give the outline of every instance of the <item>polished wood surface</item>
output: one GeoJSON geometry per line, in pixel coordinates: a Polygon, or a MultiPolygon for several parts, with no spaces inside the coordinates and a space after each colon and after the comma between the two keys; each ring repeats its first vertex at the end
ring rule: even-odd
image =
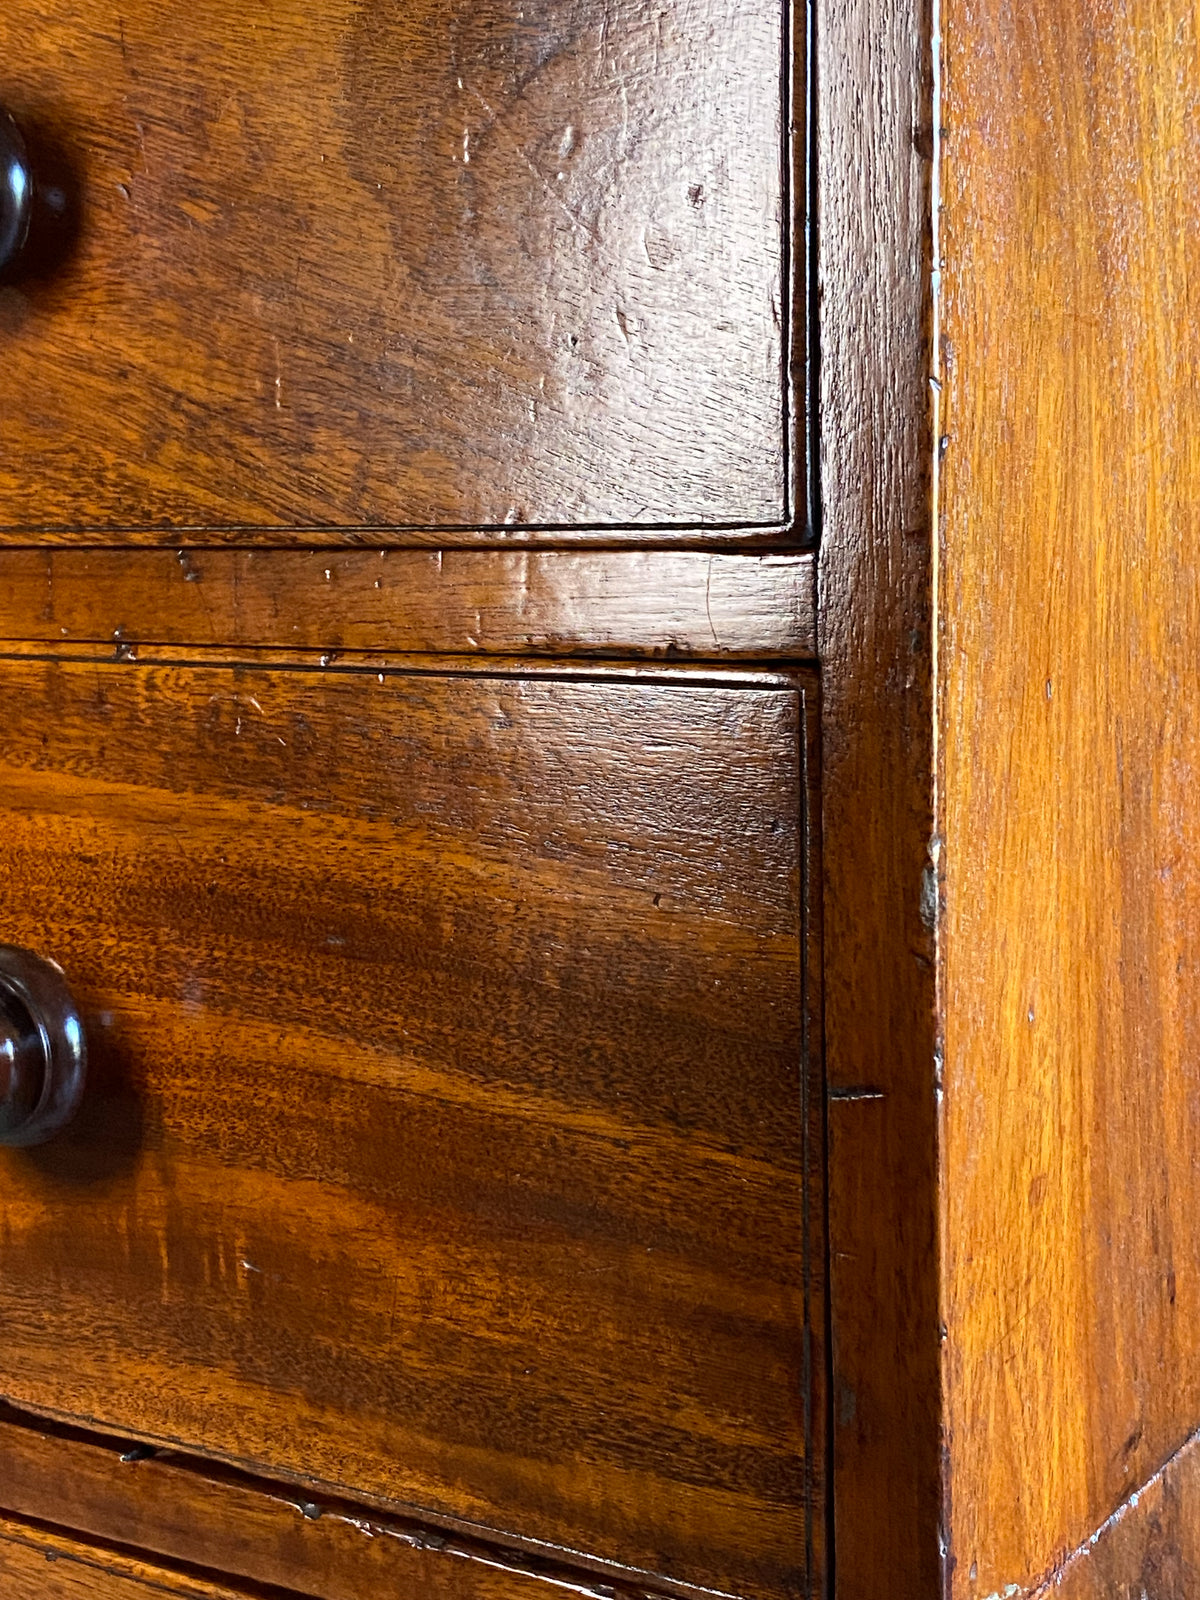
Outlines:
{"type": "Polygon", "coordinates": [[[806,1508],[816,1492],[810,1366],[820,1364],[819,1237],[819,1156],[806,1127],[803,824],[811,685],[721,687],[679,672],[665,680],[421,676],[8,658],[0,667],[6,713],[0,831],[6,936],[61,961],[90,1021],[94,1085],[78,1124],[45,1151],[3,1153],[5,1269],[0,1286],[0,1392],[19,1403],[525,1539],[646,1574],[750,1596],[802,1592],[821,1532],[806,1508]]]}
{"type": "Polygon", "coordinates": [[[819,639],[823,678],[823,863],[826,1051],[829,1092],[829,1195],[832,1388],[832,1500],[837,1596],[847,1600],[925,1600],[939,1592],[937,1535],[941,1514],[937,1324],[935,1148],[936,1018],[931,914],[927,889],[934,863],[929,370],[928,315],[931,165],[927,8],[907,0],[852,0],[818,7],[822,488],[819,639]]]}
{"type": "Polygon", "coordinates": [[[292,1586],[316,1600],[370,1600],[408,1593],[445,1600],[559,1600],[565,1588],[590,1600],[644,1600],[646,1587],[625,1585],[548,1559],[334,1499],[311,1486],[288,1488],[165,1451],[43,1426],[11,1412],[0,1415],[0,1507],[29,1520],[62,1520],[87,1535],[182,1564],[214,1568],[259,1585],[292,1586]]]}
{"type": "Polygon", "coordinates": [[[812,554],[728,555],[678,551],[539,552],[417,551],[45,550],[0,551],[0,639],[53,642],[110,641],[134,649],[150,644],[280,648],[293,651],[464,654],[806,660],[816,657],[815,564],[812,554]]]}
{"type": "Polygon", "coordinates": [[[381,526],[440,529],[439,540],[540,527],[782,526],[789,523],[783,79],[785,11],[779,0],[450,0],[340,0],[315,8],[290,0],[265,10],[221,0],[131,0],[118,14],[92,0],[11,0],[0,15],[0,98],[24,125],[36,163],[56,173],[79,213],[73,250],[56,270],[0,289],[0,539],[172,541],[181,528],[285,542],[298,525],[329,541],[381,526]]]}
{"type": "Polygon", "coordinates": [[[836,1589],[847,1600],[888,1595],[1175,1600],[1195,1592],[1200,1375],[1194,971],[1200,963],[1200,852],[1192,800],[1200,752],[1196,715],[1196,320],[1187,268],[1200,232],[1192,87],[1200,67],[1191,19],[1155,0],[1099,8],[1079,0],[1016,10],[943,0],[937,41],[928,14],[892,1],[822,12],[825,541],[821,556],[827,1030],[836,1589]],[[945,90],[935,102],[934,50],[945,90]]]}
{"type": "MultiPolygon", "coordinates": [[[[204,1576],[165,1569],[130,1555],[85,1544],[60,1533],[0,1518],[0,1588],[21,1600],[152,1600],[158,1596],[176,1596],[183,1600],[266,1600],[204,1576]]],[[[281,1593],[272,1600],[287,1600],[281,1593]]]]}
{"type": "MultiPolygon", "coordinates": [[[[1200,1065],[1200,827],[1195,799],[1200,772],[1200,588],[1197,584],[1200,363],[1194,260],[1200,237],[1200,127],[1194,111],[1200,52],[1191,12],[1160,0],[1066,1],[1003,12],[971,0],[947,0],[942,196],[944,449],[940,514],[939,828],[944,840],[940,948],[946,1046],[942,1177],[948,1532],[954,1596],[1025,1593],[1125,1507],[1200,1423],[1200,1065]]],[[[1169,1600],[1192,1591],[1169,1580],[1150,1591],[1169,1600]]]]}
{"type": "Polygon", "coordinates": [[[0,1511],[0,1586],[35,1600],[142,1593],[367,1600],[402,1590],[441,1600],[536,1600],[536,1593],[816,1600],[827,1574],[824,1104],[821,1087],[816,557],[804,551],[808,262],[801,222],[807,76],[803,15],[780,0],[347,0],[246,9],[225,0],[133,0],[118,14],[91,1],[16,0],[0,14],[0,100],[24,129],[37,188],[29,241],[0,296],[0,937],[62,961],[85,1009],[93,1075],[80,1120],[45,1150],[0,1152],[0,1511]]]}
{"type": "Polygon", "coordinates": [[[736,662],[702,662],[683,666],[647,660],[594,661],[569,658],[500,655],[455,656],[361,651],[329,652],[194,646],[132,646],[120,641],[108,644],[84,643],[63,649],[35,642],[5,641],[0,648],[0,658],[9,660],[138,664],[166,668],[182,667],[279,668],[335,676],[366,671],[373,674],[401,672],[410,677],[471,677],[492,680],[552,681],[600,670],[606,682],[644,682],[657,684],[678,681],[718,688],[794,689],[796,668],[736,662]]]}
{"type": "Polygon", "coordinates": [[[1123,1506],[1082,1545],[1063,1557],[1034,1595],[1036,1600],[1148,1600],[1153,1597],[1191,1596],[1200,1590],[1200,1441],[1195,1434],[1123,1506]]]}

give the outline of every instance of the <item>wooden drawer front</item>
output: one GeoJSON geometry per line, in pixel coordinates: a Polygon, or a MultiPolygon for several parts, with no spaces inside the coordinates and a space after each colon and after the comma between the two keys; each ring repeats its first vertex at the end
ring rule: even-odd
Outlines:
{"type": "Polygon", "coordinates": [[[0,1591],[16,1600],[159,1600],[168,1595],[184,1600],[251,1600],[244,1593],[205,1578],[168,1571],[125,1554],[120,1554],[82,1544],[63,1536],[0,1519],[0,1591]]]}
{"type": "Polygon", "coordinates": [[[307,1484],[303,1490],[250,1478],[233,1468],[111,1439],[101,1440],[58,1424],[19,1419],[0,1406],[0,1507],[23,1520],[64,1525],[108,1544],[141,1551],[176,1566],[222,1572],[229,1582],[247,1583],[257,1600],[291,1589],[312,1600],[563,1600],[564,1588],[581,1600],[643,1600],[643,1587],[580,1571],[577,1564],[430,1527],[420,1521],[333,1499],[307,1484]]]}
{"type": "Polygon", "coordinates": [[[96,1071],[82,1118],[59,1143],[1,1155],[0,1391],[6,1399],[672,1578],[747,1595],[780,1595],[802,1584],[806,1543],[803,1001],[801,932],[804,694],[786,686],[388,674],[8,659],[1,664],[0,873],[4,938],[61,960],[88,1014],[96,1071]]]}
{"type": "Polygon", "coordinates": [[[73,256],[51,275],[0,290],[0,524],[11,540],[33,528],[85,541],[99,530],[172,539],[180,530],[321,528],[778,523],[787,517],[784,470],[782,0],[335,0],[247,7],[229,0],[132,0],[118,13],[95,0],[10,0],[0,11],[0,97],[23,123],[43,167],[72,166],[81,219],[73,256]]]}

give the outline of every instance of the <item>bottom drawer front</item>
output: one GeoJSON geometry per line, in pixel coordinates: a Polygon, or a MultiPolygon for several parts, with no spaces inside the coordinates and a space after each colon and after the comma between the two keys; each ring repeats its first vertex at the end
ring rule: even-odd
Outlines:
{"type": "Polygon", "coordinates": [[[31,1528],[0,1518],[0,1593],[15,1600],[163,1600],[164,1595],[186,1600],[252,1600],[248,1595],[209,1579],[171,1572],[124,1554],[107,1552],[40,1529],[31,1528]]]}
{"type": "Polygon", "coordinates": [[[64,1137],[40,1150],[1,1152],[0,1392],[10,1400],[691,1583],[748,1594],[778,1595],[801,1585],[805,1544],[801,889],[802,695],[788,688],[376,674],[28,661],[0,666],[6,714],[0,787],[1,937],[60,960],[86,1011],[94,1068],[84,1112],[64,1137]]]}
{"type": "Polygon", "coordinates": [[[291,1590],[311,1600],[548,1600],[564,1600],[564,1588],[580,1600],[639,1600],[641,1585],[619,1585],[550,1557],[510,1549],[381,1510],[338,1500],[307,1484],[303,1490],[251,1477],[224,1464],[88,1434],[73,1427],[32,1419],[0,1407],[0,1507],[21,1520],[62,1525],[111,1546],[133,1549],[174,1566],[225,1574],[229,1583],[247,1583],[258,1600],[291,1590]]]}

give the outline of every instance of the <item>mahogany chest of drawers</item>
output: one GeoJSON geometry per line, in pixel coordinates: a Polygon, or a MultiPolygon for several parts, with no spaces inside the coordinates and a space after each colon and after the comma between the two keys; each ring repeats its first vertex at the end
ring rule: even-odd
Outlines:
{"type": "Polygon", "coordinates": [[[0,31],[0,1593],[30,1600],[172,1594],[217,1600],[546,1600],[565,1591],[601,1599],[1184,1600],[1200,1583],[1200,1208],[1196,1205],[1200,935],[1195,281],[1200,54],[1192,9],[1163,0],[1045,0],[1023,8],[886,0],[284,0],[8,0],[0,31]]]}
{"type": "Polygon", "coordinates": [[[4,945],[61,968],[87,1044],[87,1087],[71,1125],[51,1130],[22,1101],[17,1076],[57,1070],[35,997],[6,979],[10,1070],[0,1283],[0,1507],[12,1517],[10,1582],[35,1593],[126,1593],[145,1581],[328,1596],[549,1593],[557,1587],[770,1597],[813,1592],[823,1564],[824,1177],[812,843],[818,738],[812,556],[805,554],[803,436],[789,364],[804,327],[803,261],[792,261],[792,193],[805,165],[789,125],[791,20],[778,2],[421,4],[49,6],[30,0],[0,18],[12,258],[0,301],[0,680],[5,708],[0,843],[4,945]]]}

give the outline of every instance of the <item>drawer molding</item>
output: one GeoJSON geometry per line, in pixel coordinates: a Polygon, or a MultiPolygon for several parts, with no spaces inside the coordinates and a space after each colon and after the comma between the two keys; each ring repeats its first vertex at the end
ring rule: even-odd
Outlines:
{"type": "Polygon", "coordinates": [[[182,645],[493,656],[507,654],[675,659],[814,659],[816,654],[815,559],[811,554],[736,555],[670,551],[596,553],[234,550],[0,550],[0,639],[62,643],[97,641],[182,645]]]}
{"type": "Polygon", "coordinates": [[[565,1591],[588,1600],[652,1600],[655,1596],[712,1600],[723,1593],[520,1541],[501,1543],[454,1519],[412,1518],[340,1498],[321,1487],[264,1478],[236,1467],[81,1429],[0,1403],[0,1514],[67,1527],[110,1544],[134,1547],[168,1561],[212,1569],[259,1584],[296,1588],[316,1600],[364,1600],[364,1596],[411,1593],[462,1600],[550,1600],[565,1591]]]}

